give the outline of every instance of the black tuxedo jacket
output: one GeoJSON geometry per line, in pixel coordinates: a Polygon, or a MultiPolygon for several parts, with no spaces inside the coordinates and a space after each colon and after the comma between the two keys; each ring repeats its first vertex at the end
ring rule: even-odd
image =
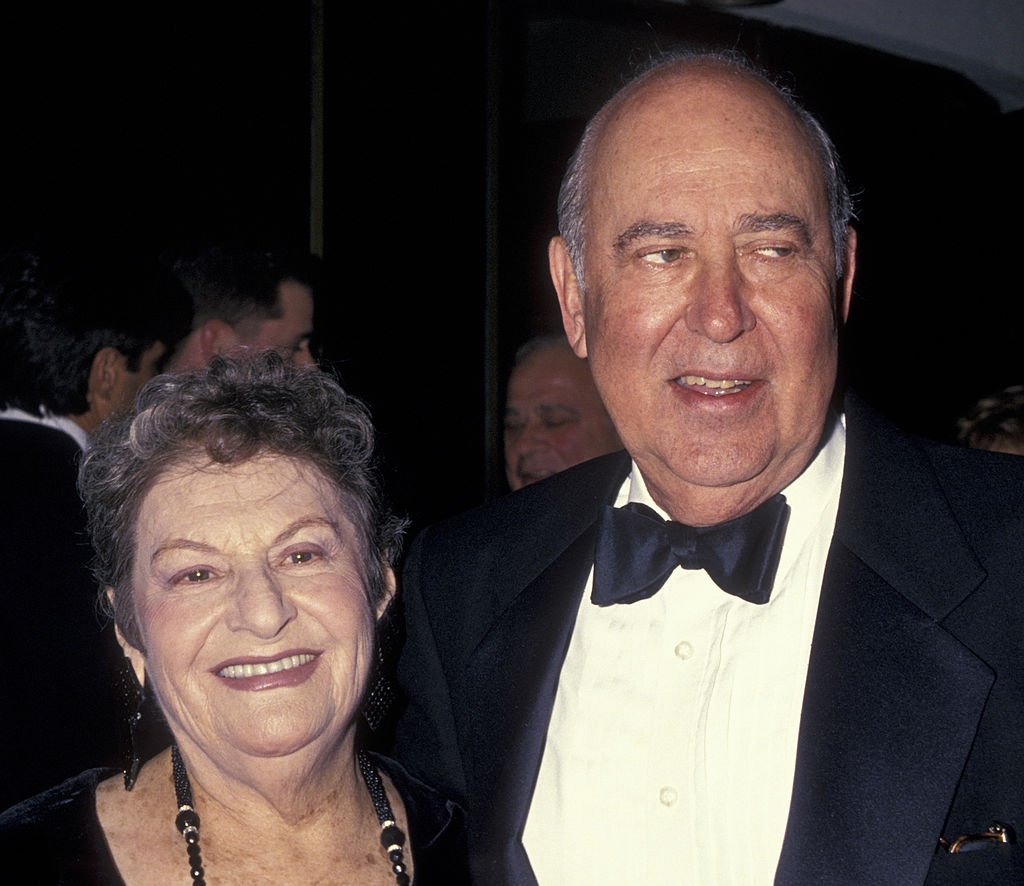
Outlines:
{"type": "MultiPolygon", "coordinates": [[[[790,815],[775,883],[781,886],[932,886],[1024,883],[1024,845],[999,845],[969,853],[937,852],[938,838],[983,832],[993,822],[1009,824],[1024,836],[1024,460],[909,439],[854,402],[847,407],[847,456],[837,525],[827,563],[806,686],[790,815]]],[[[398,673],[409,702],[398,729],[397,753],[412,770],[466,805],[474,870],[479,883],[535,883],[521,840],[561,668],[593,555],[597,514],[615,495],[630,466],[624,452],[596,460],[420,534],[410,553],[404,576],[407,639],[398,673]]],[[[756,822],[738,822],[737,839],[756,822]]]]}
{"type": "Polygon", "coordinates": [[[87,768],[120,763],[119,744],[122,717],[115,693],[114,665],[121,656],[112,629],[104,627],[97,608],[97,586],[89,571],[90,550],[83,508],[76,486],[79,446],[63,431],[27,422],[0,419],[0,563],[2,567],[3,602],[0,617],[0,811],[87,768]]]}

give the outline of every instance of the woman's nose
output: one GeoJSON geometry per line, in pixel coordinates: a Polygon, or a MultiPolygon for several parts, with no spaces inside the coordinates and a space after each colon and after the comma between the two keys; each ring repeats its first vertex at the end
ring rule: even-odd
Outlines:
{"type": "Polygon", "coordinates": [[[228,621],[228,626],[233,630],[246,630],[263,639],[268,639],[278,635],[295,616],[297,611],[277,577],[268,569],[254,568],[239,574],[234,603],[228,621]]]}

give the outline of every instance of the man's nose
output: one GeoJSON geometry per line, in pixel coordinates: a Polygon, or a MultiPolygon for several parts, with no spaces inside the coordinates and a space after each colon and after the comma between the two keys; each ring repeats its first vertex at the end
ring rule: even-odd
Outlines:
{"type": "Polygon", "coordinates": [[[549,431],[543,421],[536,417],[530,417],[516,439],[516,452],[523,453],[547,446],[549,442],[549,431]]]}
{"type": "Polygon", "coordinates": [[[295,618],[297,611],[278,578],[267,568],[256,567],[240,572],[234,594],[234,604],[228,616],[228,628],[238,631],[247,631],[262,639],[270,639],[278,635],[290,621],[295,618]]]}
{"type": "Polygon", "coordinates": [[[736,264],[734,258],[703,262],[690,283],[685,312],[685,322],[689,330],[717,343],[728,343],[754,328],[756,319],[748,303],[747,286],[736,264]]]}
{"type": "Polygon", "coordinates": [[[316,366],[316,361],[310,350],[308,343],[305,343],[294,352],[291,357],[291,362],[297,366],[316,366]]]}

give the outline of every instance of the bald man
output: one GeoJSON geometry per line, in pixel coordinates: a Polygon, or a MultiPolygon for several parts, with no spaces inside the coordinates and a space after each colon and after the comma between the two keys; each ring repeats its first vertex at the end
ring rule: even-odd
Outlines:
{"type": "Polygon", "coordinates": [[[849,397],[842,413],[835,398],[839,330],[850,304],[856,249],[848,195],[832,144],[816,121],[761,73],[733,57],[698,55],[669,60],[627,85],[590,122],[563,182],[550,264],[569,344],[589,366],[626,451],[591,461],[420,534],[405,566],[406,643],[399,675],[410,702],[399,728],[398,753],[412,770],[465,804],[475,876],[480,883],[903,886],[1024,882],[1024,860],[1013,830],[1024,823],[1024,587],[1024,464],[1015,459],[909,439],[849,397]]]}
{"type": "Polygon", "coordinates": [[[534,337],[518,349],[509,381],[504,419],[504,450],[507,482],[514,491],[587,460],[621,449],[621,443],[596,389],[587,361],[576,356],[562,335],[534,337]]]}

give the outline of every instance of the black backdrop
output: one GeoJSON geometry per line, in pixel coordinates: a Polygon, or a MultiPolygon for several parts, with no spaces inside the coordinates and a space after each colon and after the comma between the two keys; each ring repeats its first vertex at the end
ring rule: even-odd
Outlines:
{"type": "MultiPolygon", "coordinates": [[[[441,5],[397,5],[325,10],[324,286],[316,319],[324,361],[372,405],[379,426],[388,487],[397,505],[423,523],[503,491],[497,451],[501,388],[516,344],[558,322],[545,267],[545,241],[553,232],[556,183],[585,120],[633,68],[661,49],[697,45],[742,49],[782,76],[824,121],[840,147],[858,196],[861,257],[847,351],[847,373],[885,413],[912,430],[948,439],[956,416],[976,397],[1024,378],[1019,341],[1023,310],[1013,269],[1017,246],[1015,211],[1021,203],[1021,113],[1002,114],[992,99],[958,74],[847,44],[676,4],[598,0],[458,2],[441,5]]],[[[125,7],[6,9],[0,14],[0,236],[7,239],[53,230],[115,249],[172,246],[203,239],[244,240],[293,247],[309,243],[311,28],[312,5],[281,0],[260,5],[156,1],[125,7]]]]}

